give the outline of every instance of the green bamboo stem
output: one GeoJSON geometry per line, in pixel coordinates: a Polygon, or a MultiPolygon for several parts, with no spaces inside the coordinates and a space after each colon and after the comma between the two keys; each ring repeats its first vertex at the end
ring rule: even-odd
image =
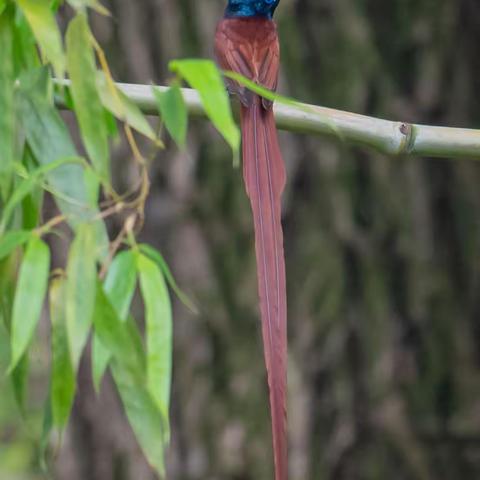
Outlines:
{"type": "MultiPolygon", "coordinates": [[[[274,106],[276,121],[279,129],[300,133],[334,136],[345,142],[368,146],[382,153],[393,156],[406,155],[450,158],[461,157],[480,159],[480,130],[432,126],[391,121],[333,109],[306,104],[288,105],[277,102],[274,106]]],[[[151,86],[145,85],[118,83],[118,87],[146,114],[159,115],[151,86]]],[[[191,89],[181,89],[190,114],[196,116],[206,116],[197,92],[191,89]]],[[[168,87],[157,87],[163,90],[168,87]]]]}

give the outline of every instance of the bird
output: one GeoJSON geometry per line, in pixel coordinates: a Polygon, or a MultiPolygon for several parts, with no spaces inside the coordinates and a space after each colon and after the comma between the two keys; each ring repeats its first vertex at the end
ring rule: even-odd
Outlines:
{"type": "MultiPolygon", "coordinates": [[[[281,197],[286,181],[285,167],[279,145],[273,110],[273,103],[247,89],[235,81],[227,79],[228,90],[239,98],[240,104],[240,120],[242,136],[242,158],[244,183],[251,205],[254,226],[259,300],[265,363],[267,372],[272,430],[275,480],[287,480],[288,474],[286,396],[287,384],[287,310],[285,265],[281,216],[281,197]]],[[[276,91],[280,62],[280,51],[277,29],[273,16],[280,0],[229,0],[223,17],[218,23],[215,36],[215,54],[220,68],[238,73],[259,85],[272,91],[276,91]]]]}

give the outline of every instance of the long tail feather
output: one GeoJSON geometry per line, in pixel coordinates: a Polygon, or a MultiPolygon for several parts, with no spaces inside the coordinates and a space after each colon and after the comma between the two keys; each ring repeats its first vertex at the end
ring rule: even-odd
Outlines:
{"type": "Polygon", "coordinates": [[[254,220],[258,283],[265,359],[269,385],[275,470],[275,480],[287,480],[286,395],[286,369],[287,357],[285,268],[281,219],[281,196],[285,183],[285,169],[279,146],[272,108],[263,108],[260,98],[256,98],[251,106],[242,107],[241,117],[243,144],[243,170],[245,186],[250,199],[254,220]]]}

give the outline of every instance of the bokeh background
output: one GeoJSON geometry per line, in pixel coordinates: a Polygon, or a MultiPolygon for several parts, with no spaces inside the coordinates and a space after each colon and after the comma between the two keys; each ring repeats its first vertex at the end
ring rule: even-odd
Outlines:
{"type": "MultiPolygon", "coordinates": [[[[451,480],[480,478],[480,164],[474,161],[385,157],[369,150],[343,145],[335,140],[282,133],[281,140],[288,171],[288,184],[283,200],[289,312],[289,415],[291,480],[315,480],[451,480]]],[[[171,417],[174,438],[167,457],[170,480],[264,480],[272,478],[270,427],[258,315],[252,223],[239,169],[233,169],[228,148],[208,123],[197,119],[191,123],[187,152],[179,152],[172,144],[154,160],[153,186],[142,238],[162,250],[181,286],[194,298],[201,311],[196,317],[176,302],[173,394],[171,417]]],[[[282,0],[277,12],[282,51],[281,92],[307,102],[396,120],[480,128],[480,2],[471,0],[282,0]]],[[[164,84],[169,79],[168,60],[183,57],[211,57],[215,25],[225,6],[222,0],[104,0],[113,18],[92,17],[94,30],[119,81],[164,84]]],[[[131,433],[110,380],[106,378],[99,398],[93,392],[88,357],[80,370],[79,391],[71,422],[53,468],[53,478],[64,480],[145,480],[154,479],[131,433]]],[[[37,437],[41,428],[41,410],[48,381],[48,325],[43,321],[33,355],[29,416],[22,423],[4,377],[0,381],[0,480],[39,480],[37,437]]],[[[115,162],[116,185],[127,187],[132,180],[128,149],[119,144],[115,162]]],[[[0,363],[5,366],[5,338],[0,339],[0,363]]]]}

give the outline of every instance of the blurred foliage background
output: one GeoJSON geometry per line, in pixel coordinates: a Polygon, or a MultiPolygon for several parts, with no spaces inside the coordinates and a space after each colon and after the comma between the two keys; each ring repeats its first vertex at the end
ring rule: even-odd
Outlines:
{"type": "MultiPolygon", "coordinates": [[[[480,170],[477,162],[388,157],[321,138],[281,134],[289,181],[284,197],[284,222],[289,304],[289,417],[291,479],[393,479],[470,479],[480,477],[480,170]]],[[[239,169],[232,169],[230,152],[208,123],[194,120],[186,153],[172,147],[158,156],[142,239],[162,249],[180,283],[195,299],[201,312],[197,317],[176,304],[171,446],[167,460],[170,480],[247,480],[272,478],[271,444],[266,384],[259,328],[252,223],[239,169]]],[[[277,16],[281,36],[283,65],[279,91],[304,101],[402,121],[480,128],[480,3],[470,0],[282,0],[277,16]]],[[[167,62],[176,57],[212,57],[214,28],[225,6],[221,0],[104,0],[113,18],[93,17],[93,28],[119,81],[164,84],[168,79],[167,62]]],[[[154,478],[131,434],[110,381],[105,380],[99,399],[94,395],[87,358],[80,371],[79,390],[71,423],[57,456],[54,478],[74,480],[145,480],[154,478]]],[[[34,354],[30,404],[33,412],[23,424],[3,378],[0,387],[0,478],[7,480],[44,478],[39,474],[35,436],[40,427],[40,411],[48,382],[46,375],[48,331],[41,328],[34,354]]],[[[117,184],[130,184],[127,147],[118,144],[114,170],[117,184]]],[[[6,347],[0,343],[0,358],[4,366],[6,347]]]]}

